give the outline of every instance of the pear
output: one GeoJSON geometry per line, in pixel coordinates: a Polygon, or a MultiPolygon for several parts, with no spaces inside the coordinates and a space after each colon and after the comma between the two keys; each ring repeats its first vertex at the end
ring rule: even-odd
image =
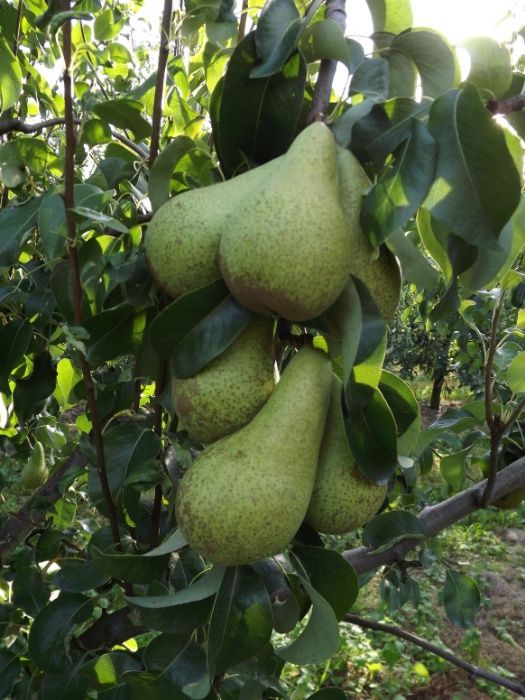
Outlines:
{"type": "Polygon", "coordinates": [[[41,442],[36,441],[32,452],[28,461],[23,468],[20,477],[20,481],[23,487],[30,489],[36,489],[43,485],[49,477],[49,471],[46,465],[44,448],[41,442]]]}
{"type": "Polygon", "coordinates": [[[337,376],[333,375],[330,401],[324,435],[322,441],[316,479],[312,496],[306,517],[306,522],[319,532],[329,534],[341,534],[357,529],[366,523],[376,514],[384,499],[387,491],[387,485],[376,485],[367,480],[361,473],[351,454],[346,438],[341,405],[342,382],[337,376]]]}
{"type": "Polygon", "coordinates": [[[170,199],[157,210],[148,226],[144,246],[150,269],[158,284],[175,298],[220,278],[219,249],[221,235],[232,210],[239,206],[239,201],[253,194],[257,187],[257,182],[262,173],[272,169],[279,162],[279,158],[227,181],[186,191],[170,199]]]}
{"type": "Polygon", "coordinates": [[[236,202],[222,234],[220,245],[220,263],[222,275],[233,296],[243,305],[259,313],[273,313],[291,321],[302,321],[314,318],[330,306],[341,293],[350,272],[350,242],[339,196],[336,144],[329,128],[321,122],[315,122],[299,134],[279,163],[270,169],[253,171],[252,194],[236,202]]]}
{"type": "Polygon", "coordinates": [[[396,258],[385,245],[380,246],[378,257],[373,261],[373,248],[361,229],[359,221],[362,199],[371,185],[370,180],[353,154],[345,149],[339,147],[337,157],[341,205],[346,219],[352,254],[351,258],[350,273],[355,276],[364,283],[377,305],[385,321],[390,322],[394,317],[400,300],[401,280],[399,266],[396,258]]]}
{"type": "Polygon", "coordinates": [[[269,397],[275,385],[275,365],[273,347],[273,321],[270,317],[254,316],[238,337],[222,354],[191,378],[181,379],[174,378],[172,382],[172,394],[175,410],[182,424],[195,439],[205,443],[210,443],[237,430],[250,421],[269,397]]]}
{"type": "Polygon", "coordinates": [[[275,390],[259,412],[246,426],[206,448],[190,466],[182,479],[176,498],[176,512],[177,522],[187,541],[204,557],[214,563],[230,566],[246,564],[278,553],[292,540],[305,515],[313,488],[318,457],[329,400],[331,380],[331,365],[327,355],[321,350],[306,346],[292,358],[275,390]]]}

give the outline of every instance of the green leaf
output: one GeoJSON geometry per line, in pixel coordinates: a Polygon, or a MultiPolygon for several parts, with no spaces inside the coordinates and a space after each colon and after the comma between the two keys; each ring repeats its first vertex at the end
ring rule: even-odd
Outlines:
{"type": "Polygon", "coordinates": [[[44,608],[49,599],[50,593],[48,588],[45,584],[40,570],[32,567],[21,569],[15,573],[13,581],[13,592],[12,601],[18,607],[24,610],[29,616],[34,617],[44,608]]]}
{"type": "Polygon", "coordinates": [[[288,662],[299,665],[314,664],[322,663],[335,654],[339,646],[340,640],[337,618],[331,606],[325,599],[304,577],[300,577],[302,584],[309,596],[312,604],[310,617],[306,626],[299,635],[292,643],[285,647],[278,648],[275,653],[288,662]]]}
{"type": "MultiPolygon", "coordinates": [[[[133,658],[127,653],[120,651],[105,653],[97,656],[81,666],[77,672],[80,677],[89,683],[89,689],[101,692],[106,690],[123,684],[122,674],[132,670],[136,670],[140,668],[140,664],[137,659],[133,658]]],[[[105,693],[102,697],[106,697],[105,693]]]]}
{"type": "MultiPolygon", "coordinates": [[[[152,687],[147,689],[149,693],[160,684],[163,688],[167,681],[173,686],[169,697],[175,700],[182,700],[187,697],[194,698],[202,698],[207,697],[210,689],[210,681],[207,674],[206,657],[204,649],[193,641],[188,641],[184,636],[173,634],[163,634],[151,641],[144,653],[145,665],[149,672],[162,671],[162,676],[153,680],[152,687]]],[[[131,675],[127,674],[124,679],[129,680],[131,675]]],[[[158,694],[150,696],[156,698],[158,694]]],[[[150,697],[147,693],[145,697],[150,697]]]]}
{"type": "Polygon", "coordinates": [[[374,33],[386,33],[395,35],[412,26],[413,18],[410,0],[366,0],[370,12],[372,17],[374,33]]]}
{"type": "Polygon", "coordinates": [[[421,78],[422,96],[436,98],[458,84],[460,77],[459,66],[453,48],[444,36],[431,29],[411,28],[399,34],[394,38],[390,47],[391,51],[398,51],[411,59],[417,68],[421,78]]]}
{"type": "Polygon", "coordinates": [[[110,216],[103,213],[87,207],[78,206],[71,209],[71,211],[84,218],[89,225],[96,224],[100,224],[104,227],[108,227],[126,235],[129,231],[128,227],[118,220],[110,216]]]}
{"type": "Polygon", "coordinates": [[[467,40],[462,44],[468,52],[470,57],[470,71],[466,81],[475,85],[479,88],[488,90],[499,98],[504,96],[512,83],[512,71],[510,55],[508,49],[489,37],[480,37],[467,40]]]}
{"type": "Polygon", "coordinates": [[[72,593],[81,593],[96,589],[106,583],[109,579],[108,575],[99,571],[91,559],[69,558],[64,558],[59,560],[60,569],[52,575],[52,584],[58,589],[72,593]]]}
{"type": "Polygon", "coordinates": [[[60,194],[51,192],[43,197],[41,205],[38,211],[38,225],[42,246],[47,257],[53,260],[61,256],[64,250],[67,238],[66,212],[63,198],[60,194]]]}
{"type": "Polygon", "coordinates": [[[446,579],[443,591],[443,601],[448,618],[455,624],[464,628],[471,626],[473,624],[481,603],[481,597],[479,589],[475,580],[468,576],[447,570],[446,575],[446,579]]]}
{"type": "MultiPolygon", "coordinates": [[[[326,19],[309,25],[300,40],[299,48],[307,63],[311,63],[324,58],[339,61],[349,68],[350,64],[350,45],[348,44],[340,27],[335,20],[330,19],[326,19]]],[[[358,65],[364,60],[364,52],[362,52],[361,60],[358,60],[359,54],[355,54],[354,59],[358,65]]]]}
{"type": "Polygon", "coordinates": [[[303,21],[295,5],[293,0],[268,0],[260,15],[255,33],[255,44],[257,55],[261,60],[250,71],[250,78],[261,78],[268,77],[281,70],[294,48],[303,25],[303,21]]]}
{"type": "Polygon", "coordinates": [[[342,619],[357,599],[359,588],[357,576],[352,566],[338,552],[320,547],[306,546],[294,547],[293,552],[308,575],[311,585],[331,606],[338,620],[342,619]]]}
{"type": "Polygon", "coordinates": [[[444,479],[450,486],[455,493],[463,488],[466,474],[466,458],[471,451],[471,447],[469,447],[454,454],[447,455],[442,457],[440,463],[440,472],[444,479]]]}
{"type": "Polygon", "coordinates": [[[222,280],[218,280],[184,295],[170,305],[155,318],[149,330],[149,338],[154,349],[163,357],[171,359],[174,373],[179,378],[186,378],[193,375],[225,350],[235,340],[245,327],[251,317],[251,312],[238,304],[230,294],[222,280]]]}
{"type": "Polygon", "coordinates": [[[164,578],[169,556],[167,555],[148,558],[142,555],[136,554],[108,554],[93,546],[91,550],[94,565],[99,572],[107,577],[122,579],[131,583],[140,584],[146,584],[156,580],[160,580],[164,578]]]}
{"type": "Polygon", "coordinates": [[[308,696],[307,700],[343,700],[347,697],[343,690],[333,687],[335,688],[324,688],[316,692],[312,695],[308,696]]]}
{"type": "Polygon", "coordinates": [[[6,394],[10,393],[8,383],[8,379],[12,370],[23,361],[24,353],[26,352],[32,337],[32,332],[31,325],[27,319],[14,320],[0,327],[0,346],[3,350],[0,354],[0,390],[6,394]]]}
{"type": "Polygon", "coordinates": [[[441,221],[471,245],[490,246],[497,238],[519,203],[521,186],[520,179],[513,160],[507,148],[503,132],[485,108],[475,87],[468,86],[460,90],[451,90],[436,100],[430,111],[429,128],[437,143],[437,161],[435,181],[424,204],[435,218],[441,221]],[[498,178],[493,177],[493,172],[498,172],[498,178]]]}
{"type": "Polygon", "coordinates": [[[170,191],[170,182],[177,164],[191,149],[195,148],[194,142],[189,138],[185,136],[177,136],[162,150],[156,158],[150,173],[148,188],[149,197],[154,211],[160,208],[160,206],[168,200],[170,191]]]}
{"type": "Polygon", "coordinates": [[[20,663],[17,655],[4,650],[0,650],[0,697],[4,697],[7,698],[11,696],[11,689],[14,682],[19,675],[20,671],[20,663]]]}
{"type": "Polygon", "coordinates": [[[84,143],[91,147],[103,144],[108,143],[112,140],[112,133],[108,123],[101,119],[89,119],[82,123],[79,133],[79,143],[84,143]]]}
{"type": "Polygon", "coordinates": [[[20,248],[25,242],[31,233],[36,224],[37,214],[42,200],[38,197],[34,197],[21,205],[15,206],[8,206],[0,211],[0,229],[2,233],[0,240],[0,266],[8,266],[14,264],[18,257],[20,248]]]}
{"type": "Polygon", "coordinates": [[[94,24],[95,37],[97,41],[111,41],[120,31],[123,23],[115,21],[114,13],[111,9],[107,8],[98,13],[96,16],[94,24]]]}
{"type": "Polygon", "coordinates": [[[143,335],[143,314],[130,305],[123,303],[111,309],[106,310],[85,320],[84,327],[90,336],[86,343],[88,361],[93,368],[108,360],[133,352],[134,348],[141,343],[143,335]]]}
{"type": "Polygon", "coordinates": [[[508,367],[506,380],[510,388],[513,393],[525,393],[525,352],[521,352],[515,356],[508,367]]]}
{"type": "Polygon", "coordinates": [[[439,280],[439,275],[437,270],[433,267],[415,244],[407,237],[403,231],[399,230],[387,239],[387,247],[399,258],[404,279],[414,284],[423,289],[433,291],[437,287],[439,280]]]}
{"type": "Polygon", "coordinates": [[[224,81],[216,87],[213,98],[219,105],[212,112],[213,135],[224,172],[230,176],[250,161],[261,164],[285,153],[293,140],[302,109],[306,74],[306,65],[303,58],[297,52],[288,60],[280,72],[265,78],[251,78],[250,73],[256,62],[256,51],[254,33],[250,32],[236,47],[229,62],[224,81]]]}
{"type": "Polygon", "coordinates": [[[379,552],[389,548],[399,541],[406,539],[424,539],[425,535],[421,524],[418,518],[410,512],[401,510],[396,510],[382,513],[373,518],[364,528],[362,537],[364,545],[369,547],[379,552]]]}
{"type": "Polygon", "coordinates": [[[67,10],[65,11],[59,12],[53,15],[48,27],[48,31],[50,35],[54,35],[60,28],[65,23],[75,19],[89,21],[93,19],[91,13],[74,10],[67,10]]]}
{"type": "Polygon", "coordinates": [[[366,59],[356,70],[352,77],[350,85],[350,94],[362,94],[375,100],[380,101],[386,100],[388,96],[389,74],[389,69],[387,61],[381,58],[366,59]]]}
{"type": "Polygon", "coordinates": [[[28,654],[33,663],[43,671],[62,672],[71,665],[68,657],[68,640],[75,625],[83,622],[91,616],[93,600],[79,594],[63,593],[56,599],[45,606],[35,619],[30,629],[28,641],[28,654]]]}
{"type": "Polygon", "coordinates": [[[361,227],[374,246],[378,246],[397,230],[405,226],[418,209],[428,192],[433,180],[435,165],[435,144],[425,125],[414,118],[411,133],[404,146],[397,155],[393,165],[384,172],[379,180],[364,198],[360,218],[361,227]]]}
{"type": "Polygon", "coordinates": [[[259,575],[251,568],[247,566],[226,568],[210,617],[207,655],[208,659],[208,670],[210,678],[216,673],[224,670],[256,654],[269,642],[272,630],[272,616],[270,600],[266,589],[259,575]]]}
{"type": "Polygon", "coordinates": [[[144,118],[141,114],[143,106],[139,101],[122,98],[98,103],[94,105],[93,111],[97,116],[115,126],[125,129],[130,129],[134,134],[137,139],[141,140],[151,135],[151,125],[144,118]]]}
{"type": "Polygon", "coordinates": [[[416,447],[421,427],[421,418],[418,403],[411,387],[399,377],[391,372],[382,370],[379,387],[394,416],[397,428],[398,442],[398,452],[402,455],[410,455],[416,447]]]}
{"type": "Polygon", "coordinates": [[[127,599],[129,604],[140,608],[163,609],[179,606],[194,602],[203,600],[215,595],[219,589],[225,571],[224,567],[218,566],[214,566],[209,573],[208,571],[194,583],[186,588],[176,592],[164,595],[136,596],[127,599]]]}
{"type": "Polygon", "coordinates": [[[160,556],[160,555],[174,552],[188,545],[181,531],[177,529],[170,535],[156,548],[148,552],[143,556],[160,556]]]}
{"type": "Polygon", "coordinates": [[[17,141],[12,141],[0,146],[0,180],[6,188],[15,188],[27,181],[28,173],[24,163],[20,158],[17,147],[17,141]]]}
{"type": "MultiPolygon", "coordinates": [[[[17,101],[21,94],[23,85],[21,68],[6,39],[0,35],[0,113],[4,112],[14,105],[17,101]]],[[[2,8],[2,12],[6,11],[2,8]]]]}
{"type": "Polygon", "coordinates": [[[35,356],[33,366],[33,370],[29,377],[17,380],[16,386],[13,395],[15,407],[15,411],[20,422],[25,422],[32,416],[35,409],[42,402],[53,392],[56,386],[57,371],[50,354],[47,352],[42,352],[35,356]]]}
{"type": "Polygon", "coordinates": [[[341,116],[336,119],[331,128],[335,139],[339,146],[346,148],[350,143],[353,137],[353,130],[356,125],[369,114],[376,105],[376,98],[368,97],[361,102],[345,111],[341,116]]]}

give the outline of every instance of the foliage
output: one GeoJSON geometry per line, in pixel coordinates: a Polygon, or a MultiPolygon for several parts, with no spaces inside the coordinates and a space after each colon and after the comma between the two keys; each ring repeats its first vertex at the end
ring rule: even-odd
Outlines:
{"type": "MultiPolygon", "coordinates": [[[[248,316],[217,282],[172,302],[156,287],[144,256],[143,239],[152,211],[189,188],[204,187],[282,155],[313,114],[320,60],[335,59],[349,70],[350,90],[343,100],[332,98],[327,110],[336,142],[357,155],[373,182],[361,209],[361,226],[374,248],[383,243],[398,257],[409,289],[405,308],[392,333],[424,346],[413,334],[422,320],[434,324],[434,337],[454,338],[454,362],[476,382],[479,357],[490,358],[496,377],[488,416],[480,399],[420,433],[419,413],[410,387],[382,369],[387,346],[385,325],[365,285],[350,278],[340,307],[307,324],[344,378],[347,438],[362,471],[371,481],[391,483],[387,510],[369,525],[365,541],[382,550],[415,534],[421,539],[420,556],[429,548],[410,500],[416,478],[426,475],[433,450],[441,459],[441,473],[451,492],[463,488],[466,479],[513,462],[523,448],[525,320],[521,250],[525,241],[522,153],[525,126],[519,112],[494,120],[486,100],[512,97],[523,82],[523,56],[512,66],[508,49],[486,38],[469,45],[471,72],[462,83],[455,50],[439,32],[413,27],[409,2],[368,2],[374,25],[374,51],[370,58],[319,5],[272,0],[261,11],[245,4],[253,28],[245,36],[230,0],[207,4],[189,0],[169,18],[173,36],[165,70],[143,21],[136,18],[140,2],[82,0],[75,4],[26,0],[0,0],[0,477],[3,490],[0,539],[0,697],[223,698],[289,697],[280,679],[285,661],[300,665],[326,662],[339,647],[341,622],[358,595],[357,577],[345,558],[306,526],[282,555],[237,568],[210,567],[176,530],[174,498],[181,473],[202,449],[178,426],[169,391],[171,368],[192,374],[230,346],[248,316]],[[25,491],[19,477],[36,444],[43,446],[49,479],[40,492],[25,491]],[[488,315],[505,325],[499,345],[491,350],[495,324],[488,315]],[[508,420],[494,450],[494,428],[508,420]]],[[[471,625],[479,606],[479,589],[468,572],[449,568],[444,607],[452,622],[471,625]]],[[[380,590],[390,609],[418,598],[418,582],[391,566],[381,572],[380,590]]],[[[282,346],[293,345],[294,333],[280,325],[282,346]]],[[[394,355],[391,366],[407,363],[409,347],[394,355]]]]}

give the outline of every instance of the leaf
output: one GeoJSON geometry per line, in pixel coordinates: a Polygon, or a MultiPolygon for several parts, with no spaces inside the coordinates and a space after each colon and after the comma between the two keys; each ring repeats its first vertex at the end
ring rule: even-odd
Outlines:
{"type": "Polygon", "coordinates": [[[435,142],[425,126],[415,118],[412,123],[411,134],[397,156],[393,167],[387,169],[378,182],[365,196],[361,210],[360,221],[362,229],[374,246],[378,246],[397,230],[405,226],[418,209],[428,192],[433,180],[435,164],[435,142]]]}
{"type": "Polygon", "coordinates": [[[30,616],[35,618],[48,602],[50,593],[43,580],[42,573],[38,570],[32,567],[24,568],[15,573],[13,581],[13,595],[12,599],[14,604],[30,616]]]}
{"type": "Polygon", "coordinates": [[[52,584],[58,589],[72,593],[81,593],[96,589],[104,584],[109,580],[109,576],[99,571],[91,559],[69,558],[63,558],[58,561],[60,568],[56,573],[52,575],[52,584]]]}
{"type": "Polygon", "coordinates": [[[512,80],[512,71],[510,54],[507,48],[497,43],[494,39],[487,37],[480,37],[467,40],[462,44],[468,52],[470,57],[470,70],[467,78],[467,82],[489,91],[499,98],[503,97],[510,87],[512,80]]]}
{"type": "Polygon", "coordinates": [[[454,454],[443,456],[440,461],[440,472],[444,479],[450,486],[455,493],[463,488],[466,474],[466,458],[471,451],[471,447],[469,447],[454,454]]]}
{"type": "MultiPolygon", "coordinates": [[[[350,64],[350,46],[345,39],[344,34],[339,25],[332,19],[326,19],[309,25],[300,40],[299,48],[307,63],[311,63],[324,58],[339,61],[349,68],[350,64]]],[[[364,59],[364,53],[361,46],[358,44],[361,49],[361,61],[358,53],[354,58],[358,66],[364,59]]]]}
{"type": "Polygon", "coordinates": [[[437,160],[435,180],[424,204],[435,218],[441,221],[470,245],[489,246],[497,238],[519,203],[521,186],[519,175],[505,142],[503,131],[492,118],[482,103],[477,90],[471,85],[459,90],[451,90],[436,100],[430,111],[429,128],[437,143],[437,160]],[[497,179],[492,176],[493,172],[498,172],[497,179]]]}
{"type": "Polygon", "coordinates": [[[189,138],[185,136],[177,136],[161,151],[155,160],[150,172],[148,187],[148,194],[154,211],[158,210],[169,198],[170,186],[170,182],[177,164],[191,149],[195,148],[194,142],[189,138]]]}
{"type": "Polygon", "coordinates": [[[217,673],[257,654],[270,640],[272,629],[272,616],[270,600],[266,589],[259,575],[249,566],[227,567],[215,600],[210,619],[207,654],[208,658],[208,672],[211,679],[217,673]]]}
{"type": "Polygon", "coordinates": [[[391,547],[396,543],[404,539],[424,539],[425,535],[421,524],[418,518],[410,512],[401,510],[396,510],[382,513],[373,518],[364,528],[362,537],[364,545],[373,549],[377,552],[380,552],[391,547]]]}
{"type": "Polygon", "coordinates": [[[416,245],[400,230],[390,236],[387,241],[387,245],[390,249],[399,259],[404,279],[426,290],[432,291],[437,287],[439,280],[439,275],[437,271],[428,261],[416,245]]]}
{"type": "Polygon", "coordinates": [[[361,102],[345,111],[341,116],[336,119],[331,128],[335,139],[339,146],[346,148],[350,143],[353,137],[353,129],[360,121],[367,116],[376,105],[376,98],[367,97],[361,102]]]}
{"type": "Polygon", "coordinates": [[[359,589],[357,576],[352,566],[338,552],[320,547],[301,546],[294,548],[293,552],[308,575],[311,585],[331,606],[337,619],[341,620],[355,602],[359,589]]]}
{"type": "Polygon", "coordinates": [[[378,101],[386,100],[388,96],[389,72],[388,62],[380,58],[368,59],[358,66],[352,77],[350,85],[350,94],[362,94],[366,97],[370,97],[378,101]]]}
{"type": "Polygon", "coordinates": [[[54,35],[60,28],[65,23],[75,19],[89,21],[93,19],[91,13],[74,10],[67,10],[54,14],[48,26],[48,31],[50,35],[54,35]]]}
{"type": "Polygon", "coordinates": [[[94,24],[95,37],[97,41],[110,41],[119,33],[123,23],[117,22],[116,23],[113,11],[109,8],[107,8],[98,13],[97,13],[94,24]]]}
{"type": "Polygon", "coordinates": [[[0,35],[0,113],[4,112],[14,105],[17,101],[21,94],[23,85],[21,68],[6,39],[0,35]]]}
{"type": "Polygon", "coordinates": [[[288,662],[299,665],[314,664],[322,663],[334,655],[339,646],[340,640],[337,618],[329,603],[313,587],[304,577],[300,577],[301,583],[310,597],[312,607],[309,620],[306,626],[299,635],[292,643],[285,647],[278,648],[275,653],[288,662]]]}
{"type": "Polygon", "coordinates": [[[521,352],[515,356],[508,367],[506,380],[512,392],[517,394],[525,392],[525,352],[521,352]]]}
{"type": "Polygon", "coordinates": [[[412,25],[413,19],[410,0],[366,0],[370,12],[372,17],[374,33],[387,33],[395,35],[401,32],[412,25]]]}
{"type": "Polygon", "coordinates": [[[123,684],[122,674],[132,670],[136,670],[140,668],[140,662],[128,654],[121,651],[115,651],[107,653],[101,654],[83,664],[77,672],[80,678],[89,683],[89,688],[100,692],[123,684]]]}
{"type": "Polygon", "coordinates": [[[471,626],[473,624],[481,603],[481,597],[479,589],[475,580],[468,576],[447,570],[445,583],[443,591],[443,601],[448,618],[455,624],[464,628],[471,626]]]}
{"type": "Polygon", "coordinates": [[[340,296],[328,310],[324,312],[320,319],[322,332],[328,335],[330,351],[334,356],[341,355],[343,362],[343,384],[347,383],[357,355],[362,329],[362,314],[359,294],[351,276],[340,296]]]}
{"type": "Polygon", "coordinates": [[[100,224],[104,227],[108,227],[113,229],[118,232],[126,234],[129,232],[128,227],[115,218],[95,210],[88,207],[77,206],[70,210],[83,218],[84,218],[89,225],[96,224],[100,224]]]}
{"type": "Polygon", "coordinates": [[[181,531],[177,529],[170,535],[157,547],[144,554],[144,556],[159,556],[165,554],[174,552],[188,545],[181,531]]]}
{"type": "Polygon", "coordinates": [[[457,85],[460,78],[459,66],[453,48],[444,36],[431,29],[410,28],[396,36],[393,40],[390,49],[394,51],[399,51],[412,59],[420,75],[423,96],[437,98],[449,89],[457,85]]]}
{"type": "Polygon", "coordinates": [[[184,295],[170,305],[155,318],[149,330],[150,341],[155,350],[163,357],[172,361],[175,376],[182,379],[192,376],[225,350],[238,336],[246,326],[252,313],[237,303],[230,294],[222,280],[218,280],[184,295]]]}
{"type": "Polygon", "coordinates": [[[168,555],[148,558],[142,555],[121,553],[115,554],[108,554],[93,546],[91,551],[93,562],[97,570],[102,574],[108,577],[122,579],[131,583],[140,584],[146,584],[156,580],[163,579],[169,559],[168,555]]]}
{"type": "Polygon", "coordinates": [[[33,366],[33,370],[29,377],[17,380],[16,386],[13,395],[15,407],[15,411],[20,422],[26,422],[33,414],[34,409],[50,395],[54,391],[56,384],[57,371],[52,361],[51,355],[47,352],[42,352],[35,356],[33,366]]]}
{"type": "Polygon", "coordinates": [[[416,446],[421,428],[421,419],[418,402],[409,384],[393,373],[383,370],[381,376],[379,387],[393,414],[397,426],[398,444],[398,452],[402,455],[411,455],[416,446]]]}
{"type": "Polygon", "coordinates": [[[261,164],[281,155],[286,152],[294,138],[302,108],[306,76],[306,65],[303,58],[297,53],[291,56],[281,71],[270,77],[251,79],[250,74],[256,62],[256,53],[254,32],[250,32],[236,47],[229,62],[223,84],[217,86],[212,99],[219,102],[212,121],[214,138],[223,170],[229,177],[249,161],[261,164]],[[220,99],[216,93],[221,90],[220,99]]]}
{"type": "Polygon", "coordinates": [[[99,366],[104,362],[129,353],[141,342],[143,334],[143,314],[127,303],[123,303],[113,308],[103,311],[85,320],[84,327],[89,334],[89,339],[85,341],[88,361],[93,368],[99,366]]]}
{"type": "Polygon", "coordinates": [[[17,655],[4,650],[0,650],[0,697],[4,697],[7,698],[11,696],[11,689],[14,682],[19,675],[20,671],[20,663],[17,655]]]}
{"type": "Polygon", "coordinates": [[[0,266],[8,266],[14,264],[18,257],[20,248],[26,241],[36,224],[37,214],[41,201],[40,197],[34,197],[21,205],[15,206],[8,206],[0,210],[0,229],[2,232],[0,239],[0,266]]]}
{"type": "Polygon", "coordinates": [[[139,101],[122,98],[97,103],[93,107],[93,111],[97,116],[115,126],[125,129],[130,129],[134,134],[137,139],[141,140],[148,137],[151,133],[151,126],[142,116],[143,105],[139,101]]]}
{"type": "Polygon", "coordinates": [[[6,394],[10,393],[8,384],[8,380],[12,370],[23,361],[25,352],[27,351],[32,335],[31,323],[26,319],[19,319],[11,321],[0,327],[0,346],[3,350],[0,354],[0,390],[6,394]]]}
{"type": "Polygon", "coordinates": [[[63,198],[59,193],[49,192],[43,198],[38,213],[38,227],[40,235],[40,239],[46,256],[52,260],[60,257],[64,250],[67,238],[66,212],[63,198]]]}
{"type": "Polygon", "coordinates": [[[260,78],[269,77],[281,69],[295,47],[297,39],[303,26],[303,22],[293,0],[268,0],[260,15],[255,33],[255,44],[257,55],[261,60],[250,71],[250,78],[260,78]]]}
{"type": "Polygon", "coordinates": [[[85,596],[77,594],[62,593],[58,598],[47,604],[34,620],[30,629],[28,641],[28,654],[33,663],[43,671],[61,672],[70,666],[67,651],[67,645],[74,625],[81,623],[88,619],[92,611],[93,601],[85,596]]]}
{"type": "Polygon", "coordinates": [[[312,695],[308,696],[307,700],[343,700],[347,697],[343,690],[333,687],[328,688],[324,688],[316,692],[312,695]]]}
{"type": "Polygon", "coordinates": [[[188,587],[177,592],[163,595],[134,596],[127,599],[129,604],[140,608],[163,609],[177,606],[181,606],[193,602],[200,601],[215,595],[219,589],[225,571],[224,567],[214,566],[211,570],[203,575],[194,583],[188,587]]]}

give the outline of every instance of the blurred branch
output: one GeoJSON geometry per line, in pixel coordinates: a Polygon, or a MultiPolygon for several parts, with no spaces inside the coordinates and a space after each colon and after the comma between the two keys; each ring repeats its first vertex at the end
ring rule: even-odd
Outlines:
{"type": "Polygon", "coordinates": [[[396,636],[420,647],[448,661],[454,665],[468,672],[469,676],[473,679],[480,678],[490,681],[498,685],[509,689],[521,696],[525,696],[525,687],[522,683],[516,682],[485,670],[466,661],[448,651],[437,646],[417,636],[398,627],[365,619],[355,614],[347,614],[344,618],[345,622],[356,625],[362,628],[381,632],[396,636]]]}
{"type": "MultiPolygon", "coordinates": [[[[310,110],[307,119],[307,123],[324,120],[329,107],[332,86],[336,71],[337,65],[337,61],[332,59],[322,59],[320,65],[319,71],[315,87],[310,110]]],[[[346,28],[346,12],[344,0],[326,0],[326,4],[325,19],[332,19],[338,24],[344,35],[346,28]]]]}
{"type": "Polygon", "coordinates": [[[242,5],[237,37],[237,44],[239,44],[245,36],[246,32],[246,27],[249,3],[248,0],[243,0],[242,5]]]}
{"type": "Polygon", "coordinates": [[[520,94],[507,99],[498,100],[493,98],[488,101],[486,105],[487,109],[493,114],[508,114],[514,112],[520,111],[525,108],[525,94],[520,94]]]}
{"type": "MultiPolygon", "coordinates": [[[[473,486],[435,505],[425,508],[418,517],[426,538],[431,538],[437,535],[441,531],[479,509],[481,494],[485,491],[486,479],[473,486]]],[[[367,547],[360,547],[345,551],[343,555],[355,569],[358,574],[374,570],[381,566],[402,561],[407,553],[421,544],[421,539],[407,539],[399,542],[388,549],[377,553],[367,547]]],[[[525,456],[509,465],[497,473],[489,504],[516,490],[525,488],[525,456]]]]}
{"type": "Polygon", "coordinates": [[[161,34],[154,97],[152,121],[152,128],[151,143],[149,159],[149,167],[151,168],[158,154],[159,149],[162,117],[163,97],[167,62],[169,54],[169,46],[172,15],[172,0],[164,0],[163,11],[161,25],[161,34]]]}

